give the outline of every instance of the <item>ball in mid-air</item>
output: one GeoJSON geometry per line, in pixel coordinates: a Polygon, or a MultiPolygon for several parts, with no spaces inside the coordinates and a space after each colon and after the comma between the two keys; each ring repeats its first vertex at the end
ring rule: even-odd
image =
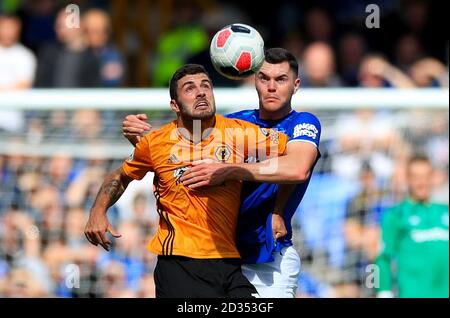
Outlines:
{"type": "Polygon", "coordinates": [[[261,36],[256,29],[248,25],[235,23],[227,26],[223,28],[215,34],[211,42],[210,49],[210,55],[212,63],[216,70],[222,75],[230,79],[237,80],[242,79],[257,72],[264,62],[264,42],[261,36]]]}

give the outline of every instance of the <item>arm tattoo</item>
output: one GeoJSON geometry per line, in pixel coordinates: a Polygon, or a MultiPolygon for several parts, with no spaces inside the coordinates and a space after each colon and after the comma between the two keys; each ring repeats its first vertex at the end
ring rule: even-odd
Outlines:
{"type": "Polygon", "coordinates": [[[120,180],[114,179],[113,180],[105,181],[101,187],[98,193],[94,203],[94,206],[101,202],[105,202],[106,200],[106,207],[104,208],[108,208],[114,204],[121,196],[124,192],[126,187],[124,186],[120,180]]]}
{"type": "Polygon", "coordinates": [[[101,191],[102,191],[108,195],[110,202],[112,206],[121,196],[124,193],[125,189],[121,182],[117,180],[112,180],[111,182],[107,183],[102,187],[101,191]]]}

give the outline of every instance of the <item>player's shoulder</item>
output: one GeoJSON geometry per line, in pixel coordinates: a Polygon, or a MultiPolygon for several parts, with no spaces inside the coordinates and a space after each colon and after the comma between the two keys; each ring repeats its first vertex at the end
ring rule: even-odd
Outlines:
{"type": "Polygon", "coordinates": [[[295,112],[294,116],[292,116],[292,120],[296,123],[312,123],[316,124],[320,126],[320,121],[318,117],[314,114],[309,112],[295,112]]]}
{"type": "Polygon", "coordinates": [[[143,138],[147,143],[162,142],[164,143],[166,140],[170,139],[171,135],[176,127],[176,125],[173,121],[162,126],[158,129],[150,131],[150,132],[143,137],[143,138]]]}
{"type": "Polygon", "coordinates": [[[448,214],[449,208],[449,204],[445,203],[437,202],[433,202],[432,204],[434,208],[439,209],[437,210],[442,210],[443,212],[447,212],[448,214]]]}
{"type": "Polygon", "coordinates": [[[386,209],[384,213],[383,213],[385,217],[394,218],[401,218],[411,210],[411,203],[406,199],[401,201],[394,204],[386,209]]]}
{"type": "Polygon", "coordinates": [[[226,117],[218,115],[217,119],[218,118],[223,121],[226,127],[235,127],[244,128],[252,126],[257,126],[247,120],[239,118],[234,118],[226,117]]]}
{"type": "Polygon", "coordinates": [[[307,139],[311,141],[316,143],[317,147],[320,139],[321,131],[321,126],[320,122],[317,117],[313,114],[308,112],[296,112],[289,117],[285,124],[286,126],[287,132],[291,138],[296,139],[307,139]]]}
{"type": "Polygon", "coordinates": [[[253,110],[246,110],[235,112],[225,115],[226,118],[231,118],[244,120],[252,122],[254,122],[254,118],[256,118],[255,114],[256,116],[257,110],[255,109],[251,109],[253,110]]]}

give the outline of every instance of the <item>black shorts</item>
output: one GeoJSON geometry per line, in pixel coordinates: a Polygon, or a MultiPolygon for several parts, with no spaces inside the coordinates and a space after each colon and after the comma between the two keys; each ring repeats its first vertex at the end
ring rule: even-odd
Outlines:
{"type": "Polygon", "coordinates": [[[257,292],[255,288],[242,273],[240,259],[195,259],[179,256],[163,256],[159,255],[154,274],[157,298],[253,298],[257,292]]]}

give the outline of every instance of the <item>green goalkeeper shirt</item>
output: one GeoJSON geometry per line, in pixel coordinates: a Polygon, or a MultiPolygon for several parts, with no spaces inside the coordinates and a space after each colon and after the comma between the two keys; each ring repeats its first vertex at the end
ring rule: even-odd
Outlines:
{"type": "Polygon", "coordinates": [[[380,277],[378,292],[391,291],[393,279],[395,277],[399,297],[449,297],[449,206],[444,204],[426,203],[420,203],[407,199],[386,212],[382,221],[382,243],[381,252],[376,261],[379,269],[380,277]],[[395,261],[396,266],[394,272],[392,265],[395,261]]]}

